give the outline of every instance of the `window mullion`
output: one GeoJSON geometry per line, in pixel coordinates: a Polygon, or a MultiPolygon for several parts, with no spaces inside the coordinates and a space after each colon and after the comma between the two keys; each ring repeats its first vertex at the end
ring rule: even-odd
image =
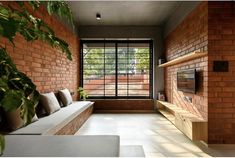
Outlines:
{"type": "Polygon", "coordinates": [[[115,44],[115,59],[116,57],[115,62],[115,97],[118,98],[118,53],[116,52],[118,52],[117,48],[118,50],[117,45],[117,41],[115,44]]]}
{"type": "Polygon", "coordinates": [[[106,84],[106,80],[105,79],[106,75],[105,70],[106,72],[105,67],[105,52],[106,54],[105,49],[105,41],[104,43],[104,51],[103,49],[104,53],[104,60],[103,58],[104,62],[104,71],[103,69],[104,73],[104,99],[106,97],[105,90],[106,84]]]}
{"type": "Polygon", "coordinates": [[[127,98],[129,95],[129,43],[128,41],[127,50],[127,63],[126,61],[127,67],[127,98]]]}

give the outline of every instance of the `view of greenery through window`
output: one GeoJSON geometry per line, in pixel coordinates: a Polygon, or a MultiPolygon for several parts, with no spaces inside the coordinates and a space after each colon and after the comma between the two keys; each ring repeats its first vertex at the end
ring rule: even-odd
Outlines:
{"type": "Polygon", "coordinates": [[[150,61],[150,47],[149,43],[83,43],[83,85],[84,89],[90,97],[102,97],[106,96],[111,97],[119,97],[138,96],[142,96],[149,97],[150,93],[149,91],[150,61]]]}

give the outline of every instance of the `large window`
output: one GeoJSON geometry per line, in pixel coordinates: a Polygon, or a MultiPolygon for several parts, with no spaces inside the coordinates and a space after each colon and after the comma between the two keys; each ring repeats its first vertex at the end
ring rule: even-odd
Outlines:
{"type": "Polygon", "coordinates": [[[84,89],[88,94],[90,98],[152,98],[152,41],[82,41],[81,66],[81,83],[84,89]]]}

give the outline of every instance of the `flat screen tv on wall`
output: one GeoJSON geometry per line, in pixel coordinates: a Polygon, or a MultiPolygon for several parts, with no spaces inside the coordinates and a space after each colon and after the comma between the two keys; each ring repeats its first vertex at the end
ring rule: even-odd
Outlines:
{"type": "Polygon", "coordinates": [[[184,92],[190,93],[194,93],[195,95],[196,91],[196,70],[194,69],[190,69],[188,70],[178,71],[177,74],[177,90],[184,92]]]}

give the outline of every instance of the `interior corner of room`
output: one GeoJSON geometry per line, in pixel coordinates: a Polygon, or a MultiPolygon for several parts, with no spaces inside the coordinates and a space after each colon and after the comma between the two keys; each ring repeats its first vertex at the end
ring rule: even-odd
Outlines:
{"type": "MultiPolygon", "coordinates": [[[[25,74],[35,86],[36,90],[40,93],[37,105],[31,112],[35,114],[29,124],[22,122],[22,109],[18,108],[11,111],[4,111],[0,98],[0,132],[5,135],[6,145],[3,156],[38,156],[117,157],[183,157],[187,156],[196,157],[207,156],[218,157],[235,156],[234,148],[235,140],[235,99],[234,55],[235,47],[235,6],[234,2],[226,1],[130,1],[66,1],[73,14],[75,26],[74,28],[66,21],[60,19],[60,16],[50,15],[45,7],[40,7],[36,12],[28,11],[34,16],[41,19],[47,24],[43,31],[49,30],[52,36],[56,35],[55,39],[59,38],[68,43],[70,54],[56,46],[56,42],[50,46],[43,40],[39,39],[29,42],[19,33],[13,37],[14,44],[4,39],[6,33],[0,40],[0,45],[5,48],[10,58],[17,67],[13,69],[25,74]],[[47,147],[51,145],[51,150],[47,147]]],[[[16,6],[17,2],[11,1],[0,4],[0,6],[16,6]]],[[[0,96],[6,97],[4,89],[7,86],[1,83],[0,96]]],[[[16,82],[16,78],[7,84],[10,88],[16,82]]],[[[24,2],[22,6],[29,7],[37,3],[28,4],[24,2]]],[[[13,101],[18,102],[19,98],[13,96],[13,101]]],[[[2,82],[5,76],[0,73],[2,82]]],[[[5,26],[4,19],[0,26],[5,26]]]]}

